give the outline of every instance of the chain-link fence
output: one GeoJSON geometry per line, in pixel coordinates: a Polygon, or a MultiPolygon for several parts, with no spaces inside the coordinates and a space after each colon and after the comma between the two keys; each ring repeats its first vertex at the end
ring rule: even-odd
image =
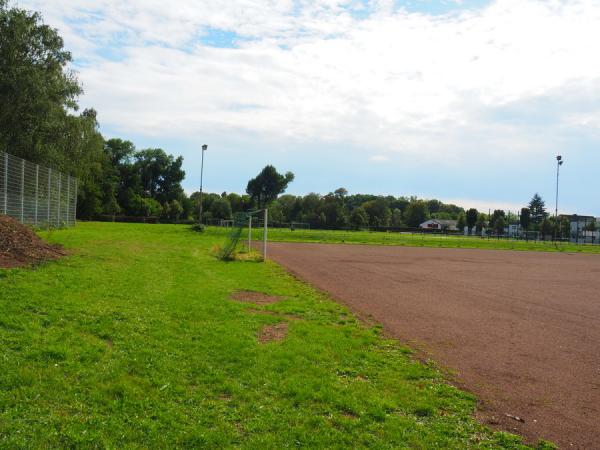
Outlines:
{"type": "Polygon", "coordinates": [[[30,162],[0,151],[0,213],[14,218],[22,223],[40,227],[61,227],[74,226],[76,219],[77,189],[77,179],[54,170],[30,162]]]}

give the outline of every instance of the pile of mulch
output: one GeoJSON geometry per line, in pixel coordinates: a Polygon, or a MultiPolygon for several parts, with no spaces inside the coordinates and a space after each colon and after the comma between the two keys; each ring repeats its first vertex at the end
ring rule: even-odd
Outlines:
{"type": "Polygon", "coordinates": [[[59,258],[67,254],[62,248],[49,244],[40,239],[30,228],[7,216],[0,216],[0,268],[12,268],[25,266],[59,258]]]}

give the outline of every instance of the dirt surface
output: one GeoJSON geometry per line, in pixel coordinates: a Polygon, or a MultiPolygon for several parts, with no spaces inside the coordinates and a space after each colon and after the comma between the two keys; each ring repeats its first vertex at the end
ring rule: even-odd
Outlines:
{"type": "Polygon", "coordinates": [[[239,290],[231,294],[230,298],[235,301],[242,302],[252,303],[258,305],[265,305],[272,304],[278,302],[282,300],[282,298],[278,296],[269,295],[261,292],[244,290],[239,290]]]}
{"type": "Polygon", "coordinates": [[[494,427],[523,435],[530,443],[542,438],[558,443],[562,448],[600,449],[600,256],[577,254],[347,245],[269,243],[270,257],[299,277],[328,292],[360,315],[370,315],[383,324],[387,332],[423,352],[450,371],[456,383],[476,394],[480,400],[477,414],[481,421],[494,427]]]}
{"type": "Polygon", "coordinates": [[[285,321],[274,325],[266,325],[259,331],[258,339],[260,343],[266,343],[276,341],[280,341],[284,339],[287,335],[288,329],[288,325],[285,321]]]}
{"type": "Polygon", "coordinates": [[[0,215],[0,268],[11,268],[24,266],[58,258],[65,255],[67,253],[59,247],[48,244],[43,241],[28,227],[9,217],[0,215]]]}

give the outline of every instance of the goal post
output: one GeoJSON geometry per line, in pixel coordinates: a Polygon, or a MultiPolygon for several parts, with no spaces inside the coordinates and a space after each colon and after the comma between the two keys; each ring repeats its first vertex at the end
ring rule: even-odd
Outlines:
{"type": "MultiPolygon", "coordinates": [[[[247,213],[248,221],[248,250],[252,249],[252,225],[254,215],[258,216],[263,212],[263,260],[266,261],[267,257],[268,226],[268,209],[261,210],[251,211],[247,213]]],[[[257,226],[259,223],[257,221],[257,226]]]]}
{"type": "Polygon", "coordinates": [[[228,220],[222,219],[224,220],[220,220],[219,226],[225,228],[232,228],[234,225],[234,220],[228,220]]]}

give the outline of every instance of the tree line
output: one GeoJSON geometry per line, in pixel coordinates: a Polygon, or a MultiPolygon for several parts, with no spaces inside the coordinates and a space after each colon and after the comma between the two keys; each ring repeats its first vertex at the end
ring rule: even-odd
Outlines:
{"type": "MultiPolygon", "coordinates": [[[[286,194],[267,204],[270,223],[279,224],[304,223],[313,228],[341,229],[346,228],[380,228],[384,227],[405,228],[415,228],[430,218],[447,219],[456,219],[464,210],[456,205],[446,204],[438,200],[424,200],[413,197],[380,196],[365,194],[348,194],[346,189],[341,188],[324,195],[312,193],[302,196],[286,194]]],[[[206,194],[203,202],[205,210],[204,219],[208,221],[212,219],[231,219],[236,213],[245,211],[257,206],[250,195],[224,192],[206,194]]]]}
{"type": "Polygon", "coordinates": [[[366,194],[349,194],[346,188],[341,187],[327,194],[310,193],[303,196],[283,194],[294,177],[294,173],[279,174],[274,166],[268,165],[254,178],[249,180],[245,194],[229,193],[211,193],[204,196],[203,208],[206,212],[204,216],[204,220],[219,219],[230,219],[236,214],[254,208],[268,208],[269,220],[275,224],[305,223],[314,228],[328,228],[333,229],[374,227],[415,228],[430,218],[445,219],[457,219],[465,212],[463,208],[452,204],[446,204],[438,200],[425,200],[414,197],[381,196],[366,194]]]}
{"type": "Polygon", "coordinates": [[[104,214],[114,216],[118,214],[145,216],[157,215],[172,220],[191,213],[191,201],[185,195],[180,183],[186,176],[182,168],[183,158],[169,155],[162,149],[156,148],[137,150],[131,142],[118,139],[105,140],[99,131],[96,111],[91,108],[79,111],[78,98],[83,92],[75,73],[68,67],[72,61],[72,54],[65,50],[63,40],[57,31],[44,23],[40,14],[15,7],[10,8],[5,0],[0,0],[0,115],[0,150],[39,164],[48,166],[78,178],[78,217],[91,218],[104,214]]]}

